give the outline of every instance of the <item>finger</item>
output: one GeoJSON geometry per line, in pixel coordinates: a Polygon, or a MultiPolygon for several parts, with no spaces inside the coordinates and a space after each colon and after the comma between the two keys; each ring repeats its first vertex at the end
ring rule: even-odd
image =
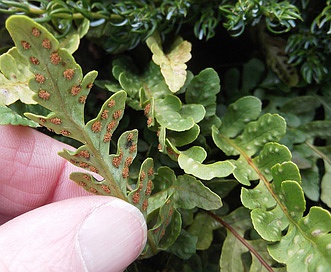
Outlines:
{"type": "Polygon", "coordinates": [[[95,272],[100,271],[122,271],[134,260],[138,257],[142,250],[146,241],[146,223],[140,211],[129,203],[115,198],[103,196],[89,196],[65,200],[49,204],[20,216],[8,222],[0,227],[0,267],[1,271],[83,271],[95,272]]]}
{"type": "Polygon", "coordinates": [[[69,173],[80,170],[60,157],[57,153],[64,148],[72,148],[49,137],[35,130],[26,127],[4,126],[0,126],[0,171],[1,175],[0,190],[0,214],[4,217],[12,217],[50,202],[77,196],[89,194],[69,179],[69,173]]]}

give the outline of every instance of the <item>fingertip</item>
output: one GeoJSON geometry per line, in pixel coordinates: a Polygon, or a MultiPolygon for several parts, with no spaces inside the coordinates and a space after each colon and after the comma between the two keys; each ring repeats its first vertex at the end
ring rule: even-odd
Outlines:
{"type": "Polygon", "coordinates": [[[119,199],[114,200],[97,207],[90,214],[84,221],[81,226],[77,236],[77,246],[81,254],[82,259],[87,271],[122,271],[132,262],[138,257],[144,248],[147,237],[147,231],[146,222],[140,211],[135,207],[130,204],[119,199]]]}

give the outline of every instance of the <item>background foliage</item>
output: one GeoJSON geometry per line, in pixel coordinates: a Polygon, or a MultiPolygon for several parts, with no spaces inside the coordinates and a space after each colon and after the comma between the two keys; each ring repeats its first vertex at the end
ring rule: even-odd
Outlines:
{"type": "Polygon", "coordinates": [[[10,37],[4,27],[1,32],[0,83],[0,124],[29,125],[78,148],[75,152],[64,150],[60,155],[81,168],[83,172],[71,173],[71,179],[92,193],[117,196],[137,206],[143,213],[148,223],[148,244],[140,257],[127,271],[329,271],[331,267],[331,215],[330,180],[331,162],[330,42],[331,1],[311,1],[307,0],[277,1],[273,0],[213,1],[176,0],[172,1],[0,1],[3,21],[10,16],[6,24],[10,37]],[[40,32],[31,32],[35,27],[40,32]]]}

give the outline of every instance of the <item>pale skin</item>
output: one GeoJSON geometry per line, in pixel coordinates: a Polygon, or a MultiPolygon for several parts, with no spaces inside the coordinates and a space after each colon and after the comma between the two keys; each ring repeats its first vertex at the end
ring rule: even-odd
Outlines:
{"type": "Polygon", "coordinates": [[[122,271],[139,256],[144,247],[146,240],[146,224],[141,213],[133,206],[121,200],[106,196],[95,196],[88,193],[69,179],[70,172],[80,170],[58,156],[57,152],[67,146],[30,128],[10,126],[0,126],[0,224],[0,271],[96,271],[122,271]]]}

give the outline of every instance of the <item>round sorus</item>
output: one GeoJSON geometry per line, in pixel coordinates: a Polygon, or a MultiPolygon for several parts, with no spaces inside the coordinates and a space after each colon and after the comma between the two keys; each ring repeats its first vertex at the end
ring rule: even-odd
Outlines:
{"type": "Polygon", "coordinates": [[[31,48],[31,45],[26,41],[21,41],[21,46],[22,44],[23,49],[27,50],[31,48]]]}
{"type": "Polygon", "coordinates": [[[42,84],[43,82],[44,84],[45,78],[43,75],[39,74],[35,74],[35,79],[38,83],[42,84]]]}
{"type": "Polygon", "coordinates": [[[129,149],[129,151],[131,154],[135,152],[136,152],[137,148],[137,145],[132,145],[129,149]]]}
{"type": "Polygon", "coordinates": [[[91,177],[89,175],[85,174],[84,173],[83,177],[85,180],[90,181],[91,179],[91,177]]]}
{"type": "Polygon", "coordinates": [[[122,176],[123,178],[127,178],[129,175],[129,168],[128,167],[124,167],[122,171],[122,176]]]}
{"type": "Polygon", "coordinates": [[[96,194],[99,192],[94,188],[92,187],[88,190],[92,193],[96,194]]]}
{"type": "Polygon", "coordinates": [[[133,195],[132,200],[134,204],[135,204],[139,203],[140,197],[140,193],[139,192],[135,192],[133,195]]]}
{"type": "Polygon", "coordinates": [[[108,132],[104,135],[103,141],[106,143],[110,141],[111,141],[112,135],[112,133],[108,132]]]}
{"type": "Polygon", "coordinates": [[[77,154],[80,158],[81,157],[88,159],[90,158],[90,154],[88,150],[82,150],[77,154]]]}
{"type": "Polygon", "coordinates": [[[53,52],[50,56],[50,60],[53,65],[58,65],[62,60],[62,59],[58,53],[57,52],[53,52]]]}
{"type": "Polygon", "coordinates": [[[50,94],[46,91],[41,89],[38,93],[38,97],[44,100],[48,100],[50,98],[50,94]]]}
{"type": "Polygon", "coordinates": [[[145,211],[147,210],[148,206],[148,199],[145,199],[142,205],[142,210],[145,211]]]}
{"type": "Polygon", "coordinates": [[[115,106],[116,103],[114,99],[112,99],[108,102],[107,106],[111,108],[111,107],[115,106]]]}
{"type": "Polygon", "coordinates": [[[126,158],[125,162],[125,166],[130,166],[132,164],[133,158],[130,156],[126,158]]]}
{"type": "Polygon", "coordinates": [[[107,119],[108,119],[108,114],[109,110],[103,110],[101,115],[101,119],[104,119],[102,120],[107,119]]]}
{"type": "Polygon", "coordinates": [[[111,121],[107,126],[107,131],[110,131],[114,129],[117,123],[115,120],[111,121]]]}
{"type": "Polygon", "coordinates": [[[30,57],[30,62],[35,65],[39,65],[40,64],[39,60],[35,57],[31,56],[33,57],[30,57]]]}
{"type": "Polygon", "coordinates": [[[149,168],[148,172],[148,176],[152,176],[154,174],[154,170],[151,166],[151,168],[149,168]]]}
{"type": "Polygon", "coordinates": [[[140,181],[143,181],[146,177],[146,175],[145,171],[142,170],[140,174],[140,181]]]}
{"type": "Polygon", "coordinates": [[[79,103],[84,104],[86,101],[86,96],[80,96],[78,100],[79,103]]]}
{"type": "Polygon", "coordinates": [[[42,47],[44,47],[46,49],[51,49],[52,46],[50,40],[46,38],[46,40],[45,38],[42,42],[42,47]]]}
{"type": "Polygon", "coordinates": [[[91,172],[98,173],[98,172],[97,168],[93,166],[89,166],[89,169],[91,172]]]}
{"type": "Polygon", "coordinates": [[[89,164],[85,162],[79,162],[79,166],[82,168],[88,168],[89,166],[89,164]]]}
{"type": "Polygon", "coordinates": [[[102,187],[103,191],[110,194],[111,192],[110,188],[106,185],[103,184],[101,187],[102,187]]]}
{"type": "Polygon", "coordinates": [[[33,28],[32,29],[32,35],[36,37],[39,37],[41,33],[40,30],[35,27],[33,28]]]}
{"type": "Polygon", "coordinates": [[[91,130],[95,133],[97,133],[101,131],[102,127],[101,121],[97,121],[93,123],[91,127],[91,130]]]}
{"type": "Polygon", "coordinates": [[[50,122],[54,124],[57,124],[58,125],[62,123],[61,119],[56,117],[51,119],[50,118],[50,122]]]}
{"type": "Polygon", "coordinates": [[[118,110],[113,113],[113,118],[116,119],[120,118],[122,114],[122,110],[118,110]]]}
{"type": "Polygon", "coordinates": [[[134,136],[132,132],[130,132],[127,136],[127,141],[132,141],[134,136]]]}
{"type": "Polygon", "coordinates": [[[86,185],[86,183],[82,181],[78,181],[80,182],[77,182],[77,184],[83,187],[87,186],[86,185]]]}
{"type": "Polygon", "coordinates": [[[68,69],[67,69],[63,72],[63,76],[68,80],[71,80],[74,76],[75,74],[75,70],[70,68],[68,69]]]}
{"type": "Polygon", "coordinates": [[[75,86],[73,86],[70,91],[73,96],[77,95],[80,91],[81,90],[81,86],[77,85],[75,86]]]}
{"type": "Polygon", "coordinates": [[[151,194],[152,190],[153,184],[152,180],[148,180],[147,187],[145,191],[145,195],[147,195],[147,196],[151,194]]]}
{"type": "Polygon", "coordinates": [[[60,133],[64,136],[69,136],[71,133],[67,130],[61,130],[60,133]]]}
{"type": "Polygon", "coordinates": [[[122,159],[122,157],[120,156],[116,157],[114,157],[112,161],[113,167],[114,165],[117,169],[121,163],[122,159]]]}

